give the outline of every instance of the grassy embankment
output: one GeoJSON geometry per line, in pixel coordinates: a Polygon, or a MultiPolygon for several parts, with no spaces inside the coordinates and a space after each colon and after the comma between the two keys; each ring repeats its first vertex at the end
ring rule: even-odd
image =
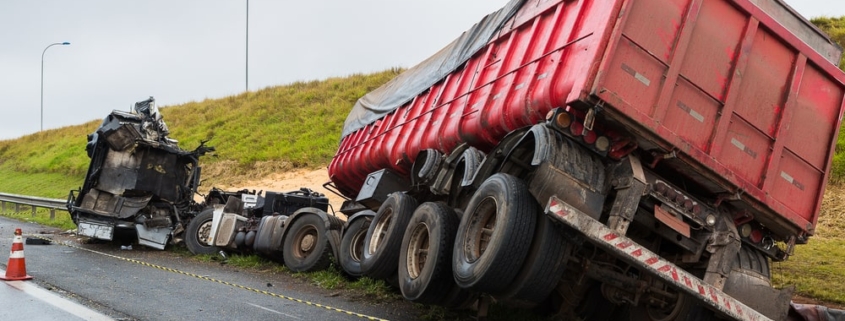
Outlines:
{"type": "MultiPolygon", "coordinates": [[[[204,157],[201,161],[203,168],[203,188],[240,182],[272,173],[301,168],[317,168],[326,165],[336,151],[342,125],[349,111],[357,99],[397,75],[400,68],[367,75],[356,75],[319,81],[299,82],[220,99],[212,99],[161,108],[161,112],[171,131],[171,137],[179,140],[182,148],[191,150],[207,139],[217,150],[216,155],[204,157]]],[[[66,198],[70,190],[78,188],[83,182],[89,161],[84,149],[88,134],[96,129],[102,120],[93,120],[84,124],[49,130],[10,140],[0,141],[0,192],[55,198],[66,198]]],[[[46,222],[63,228],[74,228],[66,214],[60,214],[55,222],[46,222]]],[[[45,222],[42,212],[34,220],[27,211],[13,215],[25,219],[45,222]]],[[[7,215],[12,215],[12,209],[7,209],[7,215]]]]}

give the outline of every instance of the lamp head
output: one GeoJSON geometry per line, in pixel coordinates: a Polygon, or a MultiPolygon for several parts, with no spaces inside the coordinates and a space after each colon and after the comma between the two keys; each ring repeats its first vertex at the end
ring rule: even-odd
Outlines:
{"type": "Polygon", "coordinates": [[[64,43],[60,43],[63,45],[70,45],[70,42],[62,42],[64,43]]]}

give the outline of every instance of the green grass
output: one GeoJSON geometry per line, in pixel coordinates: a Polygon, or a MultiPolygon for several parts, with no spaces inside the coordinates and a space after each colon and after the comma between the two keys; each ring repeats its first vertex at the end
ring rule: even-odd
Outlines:
{"type": "MultiPolygon", "coordinates": [[[[201,161],[205,186],[212,186],[297,168],[317,168],[327,165],[337,148],[343,123],[349,111],[359,97],[383,84],[398,74],[402,69],[395,68],[381,72],[367,75],[360,74],[317,81],[301,82],[269,88],[241,95],[163,107],[161,111],[171,131],[171,138],[179,140],[181,148],[191,150],[205,140],[217,149],[216,157],[205,157],[201,161]]],[[[15,139],[0,141],[0,192],[56,198],[65,198],[70,189],[75,189],[82,184],[89,162],[85,149],[88,134],[95,130],[102,120],[93,120],[88,123],[40,132],[15,139]]]]}
{"type": "Polygon", "coordinates": [[[818,300],[845,305],[845,185],[830,185],[826,191],[817,227],[817,234],[809,240],[809,244],[796,246],[794,255],[784,262],[772,264],[773,284],[778,287],[784,287],[794,285],[798,294],[818,300]]]}
{"type": "Polygon", "coordinates": [[[6,211],[0,211],[0,216],[11,218],[24,222],[31,222],[39,224],[58,228],[64,231],[69,230],[75,230],[76,226],[72,221],[70,216],[67,211],[55,210],[55,219],[51,219],[49,210],[43,209],[37,209],[34,217],[30,208],[22,205],[19,212],[14,212],[14,205],[8,204],[6,211]]]}
{"type": "MultiPolygon", "coordinates": [[[[828,34],[832,40],[842,46],[845,44],[845,16],[840,17],[818,17],[811,19],[811,22],[820,29],[828,34]]],[[[845,56],[843,56],[840,61],[839,68],[845,68],[845,56]]]]}
{"type": "Polygon", "coordinates": [[[837,303],[841,305],[845,304],[845,257],[843,257],[845,246],[845,240],[841,239],[811,239],[810,245],[797,247],[794,255],[788,262],[772,264],[773,285],[781,287],[792,285],[796,286],[796,290],[799,294],[824,301],[837,303]]]}

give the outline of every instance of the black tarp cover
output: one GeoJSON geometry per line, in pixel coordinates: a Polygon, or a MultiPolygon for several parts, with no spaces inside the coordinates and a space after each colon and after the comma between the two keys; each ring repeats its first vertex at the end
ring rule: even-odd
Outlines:
{"type": "Polygon", "coordinates": [[[432,56],[401,74],[384,85],[369,93],[358,100],[346,120],[342,133],[343,137],[383,117],[387,114],[398,108],[446,77],[450,73],[457,69],[488,43],[496,33],[519,9],[525,0],[512,0],[501,9],[486,16],[472,27],[451,43],[432,56]]]}

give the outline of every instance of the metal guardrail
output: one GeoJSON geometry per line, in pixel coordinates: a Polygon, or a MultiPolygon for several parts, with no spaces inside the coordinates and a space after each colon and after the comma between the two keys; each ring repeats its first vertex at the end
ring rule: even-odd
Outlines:
{"type": "Polygon", "coordinates": [[[37,208],[42,208],[49,209],[50,213],[50,219],[55,219],[55,210],[67,210],[67,200],[61,199],[55,199],[4,193],[0,193],[0,211],[6,212],[8,203],[14,204],[15,212],[20,212],[22,205],[30,207],[32,212],[32,216],[35,216],[37,212],[37,208]]]}

